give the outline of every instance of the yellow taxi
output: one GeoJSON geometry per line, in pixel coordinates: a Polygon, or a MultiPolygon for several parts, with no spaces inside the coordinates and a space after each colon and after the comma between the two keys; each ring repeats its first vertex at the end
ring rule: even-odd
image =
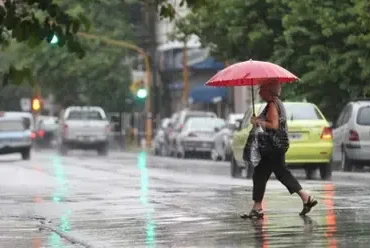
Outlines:
{"type": "MultiPolygon", "coordinates": [[[[288,132],[290,143],[290,147],[286,154],[286,163],[289,168],[298,169],[305,169],[307,179],[311,179],[315,176],[316,169],[319,169],[321,179],[326,180],[330,179],[332,172],[331,161],[333,150],[333,140],[332,131],[329,123],[316,105],[308,102],[283,102],[286,109],[287,118],[288,132]]],[[[243,161],[243,150],[247,140],[248,135],[252,127],[250,121],[252,114],[252,108],[249,108],[246,112],[243,119],[239,124],[239,129],[235,132],[232,144],[231,177],[240,177],[243,169],[245,169],[247,178],[252,178],[254,167],[243,161]]],[[[255,104],[256,113],[260,114],[267,104],[255,104]]]]}

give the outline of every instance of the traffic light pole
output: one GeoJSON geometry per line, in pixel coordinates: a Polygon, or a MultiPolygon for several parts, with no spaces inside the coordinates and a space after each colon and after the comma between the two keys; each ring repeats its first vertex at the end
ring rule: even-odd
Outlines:
{"type": "Polygon", "coordinates": [[[36,131],[37,127],[37,118],[39,114],[39,111],[41,111],[41,106],[39,110],[34,110],[33,107],[33,100],[34,98],[41,99],[41,89],[38,83],[36,82],[34,82],[33,85],[33,94],[31,102],[31,111],[33,119],[33,128],[35,129],[30,131],[36,131]]]}
{"type": "Polygon", "coordinates": [[[82,32],[78,32],[77,35],[88,39],[97,39],[102,41],[106,44],[128,49],[133,50],[143,56],[145,65],[146,77],[146,87],[147,93],[145,109],[146,109],[146,141],[147,147],[151,147],[152,133],[152,106],[151,95],[152,75],[149,57],[144,51],[144,50],[137,46],[128,42],[110,39],[95,35],[82,32]]]}

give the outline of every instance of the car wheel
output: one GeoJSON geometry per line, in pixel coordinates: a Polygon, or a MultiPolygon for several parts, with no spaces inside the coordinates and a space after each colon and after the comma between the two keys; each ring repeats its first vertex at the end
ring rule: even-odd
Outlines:
{"type": "Polygon", "coordinates": [[[30,156],[31,150],[30,148],[26,148],[21,152],[22,160],[30,160],[31,154],[30,156]]]}
{"type": "Polygon", "coordinates": [[[343,150],[341,157],[341,167],[342,171],[349,172],[353,170],[353,167],[352,162],[347,156],[345,152],[343,150]]]}
{"type": "Polygon", "coordinates": [[[314,178],[315,176],[316,168],[305,168],[306,175],[306,179],[309,180],[315,179],[314,178]]]}
{"type": "Polygon", "coordinates": [[[163,144],[161,145],[160,154],[162,156],[167,156],[167,152],[165,144],[163,144]]]}
{"type": "Polygon", "coordinates": [[[184,158],[186,157],[186,153],[178,144],[175,149],[175,157],[180,158],[184,158]]]}
{"type": "Polygon", "coordinates": [[[108,145],[105,144],[105,145],[100,146],[97,151],[98,155],[101,156],[107,156],[108,154],[108,145]]]}
{"type": "Polygon", "coordinates": [[[231,161],[232,157],[231,153],[229,152],[225,152],[224,159],[223,157],[224,161],[231,161]]]}
{"type": "Polygon", "coordinates": [[[320,176],[322,180],[331,180],[332,174],[332,164],[331,162],[327,164],[321,164],[319,168],[320,176]]]}
{"type": "Polygon", "coordinates": [[[239,166],[236,161],[234,157],[231,160],[230,166],[231,172],[231,176],[234,178],[241,177],[242,172],[242,168],[240,167],[239,166]]]}
{"type": "Polygon", "coordinates": [[[160,155],[159,149],[156,147],[154,149],[154,155],[158,156],[159,155],[160,155]]]}
{"type": "Polygon", "coordinates": [[[215,161],[219,161],[220,159],[220,157],[217,153],[215,149],[214,148],[211,152],[210,156],[211,160],[215,161]]]}
{"type": "Polygon", "coordinates": [[[59,153],[64,156],[68,154],[68,149],[67,145],[66,145],[62,143],[59,148],[59,153]]]}

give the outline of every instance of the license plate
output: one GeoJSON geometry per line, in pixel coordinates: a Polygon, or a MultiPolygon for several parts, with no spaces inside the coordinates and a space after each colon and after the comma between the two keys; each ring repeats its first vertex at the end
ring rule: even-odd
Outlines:
{"type": "Polygon", "coordinates": [[[93,141],[94,139],[94,137],[86,136],[83,136],[79,137],[80,140],[85,141],[93,141]]]}
{"type": "Polygon", "coordinates": [[[298,133],[290,133],[288,134],[289,140],[301,140],[302,138],[302,134],[298,133]]]}
{"type": "Polygon", "coordinates": [[[206,148],[204,147],[208,147],[208,144],[207,143],[203,143],[202,146],[202,147],[206,148]]]}

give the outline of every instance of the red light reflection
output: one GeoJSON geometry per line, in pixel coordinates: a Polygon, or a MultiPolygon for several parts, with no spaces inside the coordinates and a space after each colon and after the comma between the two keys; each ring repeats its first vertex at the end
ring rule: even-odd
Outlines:
{"type": "Polygon", "coordinates": [[[325,237],[327,237],[329,242],[328,248],[337,248],[337,241],[334,236],[337,230],[336,219],[335,213],[334,210],[334,203],[333,199],[334,193],[334,185],[332,184],[325,184],[324,187],[325,191],[324,198],[324,203],[327,210],[326,220],[327,228],[325,233],[325,237]]]}

